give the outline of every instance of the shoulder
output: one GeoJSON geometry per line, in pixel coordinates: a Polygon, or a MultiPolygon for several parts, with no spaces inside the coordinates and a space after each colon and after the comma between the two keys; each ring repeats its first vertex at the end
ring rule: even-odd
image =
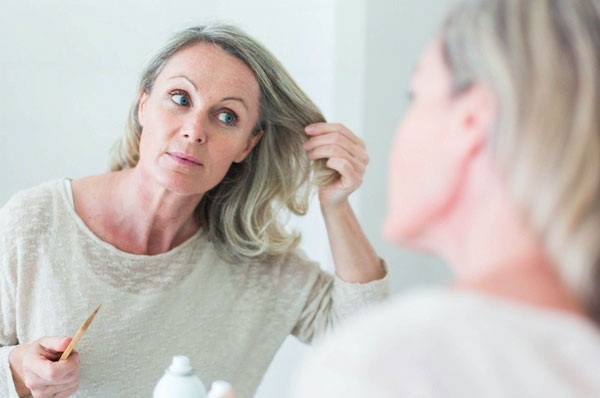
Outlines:
{"type": "Polygon", "coordinates": [[[465,311],[461,303],[457,303],[453,294],[443,289],[428,289],[407,292],[358,314],[320,342],[313,353],[302,367],[296,385],[301,394],[296,396],[312,396],[316,397],[337,396],[357,397],[366,396],[390,397],[403,396],[430,396],[432,385],[441,374],[439,370],[454,366],[465,353],[452,352],[452,340],[459,337],[453,335],[451,319],[465,311]],[[449,346],[451,351],[445,351],[449,346]]]}
{"type": "MultiPolygon", "coordinates": [[[[407,396],[463,396],[467,394],[466,387],[489,392],[489,385],[507,386],[503,396],[530,396],[535,385],[523,381],[523,376],[534,372],[550,376],[566,369],[576,369],[581,376],[582,386],[598,392],[597,374],[600,339],[598,332],[571,316],[477,293],[437,289],[430,289],[403,294],[354,318],[320,344],[301,372],[301,384],[306,389],[322,384],[336,390],[352,383],[352,388],[379,393],[378,387],[386,386],[380,397],[407,396]],[[478,386],[466,384],[476,372],[483,383],[478,386]],[[583,379],[586,373],[590,375],[587,381],[583,379]],[[586,355],[594,360],[586,362],[586,355]]],[[[562,388],[562,378],[552,382],[562,388]]]]}
{"type": "Polygon", "coordinates": [[[344,346],[341,340],[350,341],[362,341],[360,346],[353,347],[358,351],[351,353],[355,355],[367,355],[374,350],[383,350],[395,341],[417,350],[419,340],[423,340],[424,335],[429,340],[442,330],[450,317],[454,317],[459,310],[451,302],[452,295],[441,289],[427,289],[411,291],[398,295],[383,303],[370,307],[359,313],[342,326],[336,334],[334,339],[324,342],[324,347],[337,345],[344,346]]]}
{"type": "Polygon", "coordinates": [[[41,184],[18,192],[12,195],[5,205],[2,207],[2,211],[10,210],[12,211],[26,208],[30,210],[41,207],[46,206],[54,200],[60,192],[60,188],[62,187],[62,180],[53,180],[41,184]]]}
{"type": "Polygon", "coordinates": [[[48,217],[61,199],[61,188],[62,180],[54,180],[19,192],[13,195],[8,201],[0,210],[0,235],[19,235],[20,233],[33,232],[48,223],[48,217]]]}
{"type": "Polygon", "coordinates": [[[322,271],[318,263],[307,256],[303,250],[297,248],[291,250],[284,254],[275,258],[259,261],[252,261],[247,263],[247,266],[252,269],[255,274],[265,277],[280,279],[282,282],[291,281],[316,279],[322,271]]]}
{"type": "Polygon", "coordinates": [[[239,279],[241,284],[255,286],[261,289],[260,294],[276,294],[280,303],[295,303],[299,306],[303,305],[308,295],[313,291],[315,286],[322,286],[333,282],[333,277],[321,269],[318,263],[308,258],[302,250],[294,249],[277,258],[268,260],[246,262],[242,264],[231,264],[233,274],[239,279]]]}
{"type": "Polygon", "coordinates": [[[438,316],[443,310],[445,293],[440,290],[429,290],[405,293],[375,307],[362,311],[316,345],[314,352],[301,368],[295,391],[300,392],[297,396],[312,396],[316,397],[337,396],[357,397],[366,396],[390,397],[399,396],[427,396],[422,389],[427,382],[427,366],[422,358],[432,356],[431,338],[443,331],[438,316]]]}
{"type": "Polygon", "coordinates": [[[419,351],[430,348],[432,340],[436,339],[436,334],[442,333],[445,328],[447,316],[451,316],[446,298],[447,294],[441,289],[430,289],[421,291],[412,291],[397,296],[386,302],[370,307],[354,316],[335,331],[334,335],[324,339],[317,349],[323,356],[346,357],[355,363],[376,362],[383,360],[380,356],[394,355],[393,352],[403,352],[405,356],[410,351],[418,355],[419,351]],[[422,346],[423,340],[428,343],[422,346]]]}
{"type": "Polygon", "coordinates": [[[317,262],[309,258],[303,250],[298,248],[290,251],[280,258],[267,266],[272,270],[277,273],[279,281],[284,289],[293,289],[299,291],[307,291],[316,283],[321,284],[330,282],[333,283],[333,276],[323,270],[317,262]]]}
{"type": "Polygon", "coordinates": [[[338,348],[353,356],[364,358],[372,357],[375,362],[374,352],[394,356],[394,352],[410,353],[417,357],[426,358],[444,353],[449,357],[461,355],[461,349],[491,349],[490,343],[524,334],[530,326],[534,331],[536,326],[556,321],[554,317],[546,323],[543,312],[528,309],[523,306],[479,294],[462,291],[454,291],[447,288],[412,289],[383,303],[370,307],[359,313],[347,322],[337,331],[334,339],[328,339],[323,342],[323,350],[334,350],[338,348]],[[360,345],[355,344],[348,351],[346,343],[361,341],[360,345]]]}

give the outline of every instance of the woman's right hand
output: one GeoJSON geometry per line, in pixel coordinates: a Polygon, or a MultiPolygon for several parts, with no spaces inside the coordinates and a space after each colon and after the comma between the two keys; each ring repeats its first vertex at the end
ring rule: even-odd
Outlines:
{"type": "Polygon", "coordinates": [[[30,394],[35,398],[66,398],[78,391],[79,375],[79,356],[77,352],[73,351],[67,360],[59,360],[60,356],[71,341],[71,337],[53,336],[51,337],[43,337],[38,340],[16,346],[9,354],[9,361],[17,393],[22,397],[30,394]]]}

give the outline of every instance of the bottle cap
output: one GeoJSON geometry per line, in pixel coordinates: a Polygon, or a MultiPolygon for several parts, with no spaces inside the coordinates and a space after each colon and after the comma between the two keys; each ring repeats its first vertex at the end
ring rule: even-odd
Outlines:
{"type": "Polygon", "coordinates": [[[221,380],[217,380],[212,383],[209,393],[208,398],[225,398],[232,397],[233,391],[232,386],[228,382],[221,380]]]}
{"type": "Polygon", "coordinates": [[[169,367],[169,371],[177,375],[188,375],[194,372],[192,367],[191,367],[189,358],[182,355],[178,355],[173,357],[171,366],[169,367]]]}

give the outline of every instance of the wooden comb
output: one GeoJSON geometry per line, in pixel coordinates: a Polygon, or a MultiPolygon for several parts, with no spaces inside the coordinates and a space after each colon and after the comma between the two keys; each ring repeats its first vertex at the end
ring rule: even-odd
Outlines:
{"type": "Polygon", "coordinates": [[[61,355],[60,360],[66,360],[69,356],[76,345],[91,323],[101,306],[100,304],[93,312],[85,321],[78,330],[73,338],[65,350],[61,355]]]}

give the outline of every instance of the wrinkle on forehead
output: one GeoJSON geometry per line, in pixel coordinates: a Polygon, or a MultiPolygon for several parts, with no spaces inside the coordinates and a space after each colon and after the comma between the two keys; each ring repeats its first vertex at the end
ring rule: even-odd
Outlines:
{"type": "Polygon", "coordinates": [[[177,77],[187,78],[197,90],[201,90],[206,95],[211,95],[218,99],[227,98],[243,98],[248,108],[258,108],[259,94],[259,85],[252,71],[243,61],[228,53],[216,45],[204,43],[199,43],[179,51],[170,58],[156,80],[167,80],[177,77]]]}

